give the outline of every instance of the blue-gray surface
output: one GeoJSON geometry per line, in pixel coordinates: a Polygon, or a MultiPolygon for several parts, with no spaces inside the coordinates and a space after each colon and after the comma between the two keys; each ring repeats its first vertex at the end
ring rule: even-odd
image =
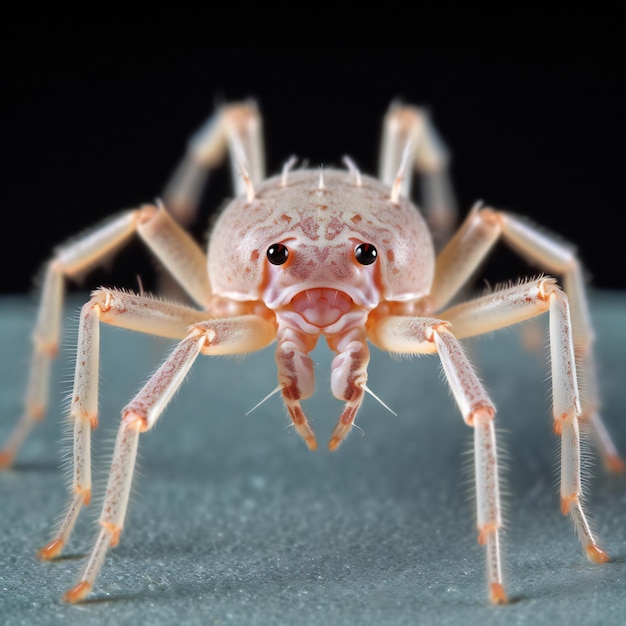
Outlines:
{"type": "MultiPolygon", "coordinates": [[[[546,355],[524,351],[518,332],[501,332],[471,344],[471,356],[497,404],[501,442],[506,450],[507,526],[503,541],[510,606],[494,607],[487,604],[483,552],[476,542],[470,472],[471,431],[462,423],[434,356],[398,362],[374,351],[369,386],[399,414],[391,414],[369,397],[358,418],[359,427],[337,452],[309,452],[287,424],[285,411],[275,396],[246,417],[245,413],[276,385],[272,349],[242,359],[201,359],[157,426],[140,440],[140,467],[122,541],[109,556],[90,601],[76,607],[63,604],[58,597],[75,582],[81,558],[92,544],[104,478],[120,410],[168,350],[169,342],[108,328],[103,329],[100,399],[101,423],[93,444],[97,468],[95,503],[81,517],[65,558],[51,563],[38,563],[33,554],[47,540],[67,498],[62,460],[69,447],[63,439],[62,406],[70,387],[77,298],[67,306],[66,350],[56,366],[50,417],[32,433],[13,470],[0,474],[0,621],[4,624],[304,624],[622,624],[626,615],[626,478],[608,475],[596,464],[589,473],[587,503],[604,546],[615,560],[604,567],[587,563],[570,523],[560,514],[555,472],[559,445],[551,431],[546,355]]],[[[622,450],[626,452],[624,372],[626,367],[626,295],[595,293],[594,306],[604,417],[622,450]]],[[[20,411],[34,310],[31,300],[12,298],[0,300],[1,437],[5,437],[20,411]]],[[[329,393],[329,352],[317,348],[317,394],[305,406],[321,443],[327,439],[342,407],[329,393]]]]}

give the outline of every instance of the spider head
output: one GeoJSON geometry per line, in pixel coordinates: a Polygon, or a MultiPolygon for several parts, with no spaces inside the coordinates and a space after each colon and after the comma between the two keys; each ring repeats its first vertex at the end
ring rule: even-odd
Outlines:
{"type": "Polygon", "coordinates": [[[388,187],[370,177],[355,178],[351,173],[339,170],[309,170],[292,171],[287,179],[278,177],[267,180],[255,192],[254,199],[236,198],[222,213],[212,234],[209,249],[209,270],[212,287],[218,295],[240,301],[261,299],[271,310],[287,306],[296,295],[314,289],[335,290],[344,294],[357,306],[372,309],[384,300],[405,301],[428,294],[434,271],[434,254],[430,234],[418,210],[404,197],[392,203],[388,187]]]}

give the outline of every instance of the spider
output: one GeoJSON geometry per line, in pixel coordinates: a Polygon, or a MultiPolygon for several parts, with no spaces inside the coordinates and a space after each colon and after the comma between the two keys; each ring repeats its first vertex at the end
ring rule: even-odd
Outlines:
{"type": "Polygon", "coordinates": [[[107,288],[96,289],[81,310],[74,381],[70,410],[74,429],[73,478],[69,503],[53,539],[38,552],[41,559],[55,559],[66,545],[81,509],[91,500],[90,437],[97,425],[99,329],[101,323],[177,339],[179,343],[122,412],[96,542],[75,586],[64,594],[65,602],[80,602],[91,592],[108,550],[119,542],[126,512],[140,434],[152,428],[199,355],[247,354],[276,342],[277,387],[296,431],[312,451],[318,444],[300,402],[313,394],[314,372],[310,353],[322,335],[336,355],[332,362],[331,390],[345,405],[327,445],[335,451],[351,429],[367,388],[368,343],[396,354],[437,353],[464,422],[473,429],[478,542],[486,548],[488,595],[493,604],[507,603],[498,537],[502,523],[493,404],[464,352],[461,339],[500,329],[548,312],[551,362],[554,431],[561,437],[560,510],[572,519],[587,558],[598,564],[609,560],[591,531],[581,499],[580,424],[584,421],[596,435],[606,465],[617,472],[624,467],[598,415],[590,325],[581,265],[571,248],[511,213],[476,204],[453,236],[454,202],[447,170],[448,154],[425,110],[394,102],[384,118],[379,177],[365,176],[348,157],[343,168],[297,168],[293,157],[275,177],[265,178],[261,117],[253,101],[222,105],[192,139],[186,155],[164,194],[164,202],[127,211],[57,250],[46,269],[34,338],[34,354],[23,414],[0,457],[0,465],[9,466],[34,423],[45,414],[50,364],[57,351],[64,280],[86,272],[137,234],[196,305],[174,304],[145,295],[107,288]],[[561,276],[563,288],[548,274],[460,303],[455,301],[481,263],[500,239],[549,273],[561,276]],[[207,173],[229,154],[236,194],[216,220],[206,254],[182,226],[195,214],[207,173]],[[422,176],[424,216],[410,198],[413,168],[422,176]],[[582,400],[577,387],[579,378],[588,390],[582,400]],[[433,241],[448,240],[437,255],[433,241]]]}

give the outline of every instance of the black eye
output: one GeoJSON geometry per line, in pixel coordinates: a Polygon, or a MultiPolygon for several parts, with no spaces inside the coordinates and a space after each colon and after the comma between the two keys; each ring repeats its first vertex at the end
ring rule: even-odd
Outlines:
{"type": "Polygon", "coordinates": [[[362,243],[364,244],[360,244],[356,247],[354,252],[357,262],[363,265],[370,265],[376,261],[377,255],[377,251],[374,245],[366,243],[362,243]]]}
{"type": "Polygon", "coordinates": [[[277,243],[270,246],[267,251],[267,257],[270,263],[274,265],[282,265],[287,261],[289,254],[288,248],[284,244],[277,243]]]}

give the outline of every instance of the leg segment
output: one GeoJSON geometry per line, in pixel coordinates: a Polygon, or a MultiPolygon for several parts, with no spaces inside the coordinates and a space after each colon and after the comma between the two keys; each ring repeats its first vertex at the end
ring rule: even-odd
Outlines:
{"type": "Polygon", "coordinates": [[[138,234],[155,255],[160,263],[192,299],[198,305],[205,307],[209,304],[211,297],[211,288],[208,277],[206,256],[204,252],[192,237],[180,226],[161,204],[157,207],[146,205],[141,209],[142,213],[137,225],[138,234]]]}
{"type": "Polygon", "coordinates": [[[122,412],[122,422],[118,434],[102,514],[99,521],[101,529],[92,552],[76,585],[64,595],[64,601],[74,603],[84,599],[91,590],[104,561],[108,548],[117,545],[123,526],[134,470],[139,434],[149,429],[183,380],[198,355],[205,341],[205,337],[194,334],[180,344],[132,402],[122,412]]]}
{"type": "Polygon", "coordinates": [[[434,283],[431,295],[435,310],[439,310],[454,298],[495,244],[501,237],[516,251],[550,273],[562,276],[564,288],[569,300],[575,354],[583,390],[581,420],[590,425],[606,466],[613,471],[624,471],[626,467],[617,452],[598,413],[599,404],[592,344],[593,334],[581,266],[572,247],[562,243],[512,214],[496,211],[492,209],[475,207],[459,230],[437,258],[434,283]]]}
{"type": "MultiPolygon", "coordinates": [[[[254,102],[248,101],[221,106],[192,137],[188,144],[187,153],[172,176],[164,191],[164,202],[174,219],[183,226],[188,226],[195,221],[201,198],[210,170],[218,166],[229,153],[233,185],[236,195],[245,193],[265,179],[265,166],[261,116],[254,102]]],[[[166,272],[159,277],[158,284],[159,292],[165,294],[172,299],[181,299],[180,288],[166,272]]]]}
{"type": "Polygon", "coordinates": [[[498,474],[498,465],[494,426],[495,408],[468,360],[459,341],[448,329],[447,323],[429,318],[390,316],[381,320],[371,331],[370,339],[381,348],[396,353],[414,353],[438,352],[448,383],[465,422],[474,429],[475,471],[478,541],[487,548],[487,570],[490,600],[495,604],[505,604],[507,600],[502,577],[499,542],[499,531],[502,524],[498,474]]]}
{"type": "Polygon", "coordinates": [[[184,225],[191,223],[195,217],[200,199],[209,171],[220,164],[228,151],[231,157],[231,169],[234,189],[237,195],[245,193],[247,183],[243,180],[241,168],[244,166],[252,184],[256,185],[265,179],[264,152],[262,130],[262,119],[254,102],[243,102],[222,106],[190,140],[186,155],[168,184],[164,193],[165,204],[178,222],[184,225]]]}
{"type": "Polygon", "coordinates": [[[480,545],[484,545],[486,549],[488,581],[490,601],[496,604],[506,604],[508,600],[502,582],[502,576],[499,537],[499,529],[502,524],[499,493],[497,452],[493,416],[483,411],[476,414],[473,419],[474,433],[474,447],[477,513],[478,541],[480,545]]]}
{"type": "Polygon", "coordinates": [[[83,505],[89,505],[91,498],[91,432],[98,426],[98,378],[99,364],[100,322],[126,328],[179,339],[185,336],[190,325],[201,321],[206,314],[193,309],[123,292],[102,289],[94,292],[90,301],[83,306],[80,319],[73,391],[69,416],[74,425],[73,466],[73,479],[70,492],[71,498],[62,522],[51,541],[37,553],[40,559],[48,560],[59,556],[67,542],[83,505]]]}
{"type": "Polygon", "coordinates": [[[554,279],[546,278],[493,293],[473,301],[461,304],[442,312],[442,316],[451,323],[458,337],[473,336],[511,325],[549,311],[550,317],[550,345],[552,369],[554,431],[561,437],[561,508],[563,513],[571,515],[583,547],[589,559],[598,563],[607,562],[608,556],[598,545],[591,531],[581,504],[581,480],[579,418],[581,411],[579,401],[575,354],[567,296],[559,289],[554,279]]]}
{"type": "Polygon", "coordinates": [[[608,562],[609,557],[598,545],[591,531],[582,507],[581,496],[580,441],[578,419],[581,412],[577,394],[576,366],[567,298],[559,291],[550,293],[550,334],[555,430],[561,437],[561,507],[563,514],[570,514],[573,521],[583,548],[589,560],[596,563],[608,562]]]}
{"type": "Polygon", "coordinates": [[[474,443],[478,542],[486,547],[488,580],[490,600],[496,604],[505,604],[508,600],[504,590],[501,567],[499,540],[499,530],[502,524],[499,488],[497,450],[493,420],[495,415],[495,409],[467,359],[458,340],[444,327],[433,329],[434,340],[440,356],[443,368],[458,405],[466,422],[474,428],[474,443]]]}
{"type": "Polygon", "coordinates": [[[51,360],[57,354],[60,331],[60,321],[63,302],[65,278],[76,278],[94,268],[128,241],[136,231],[164,265],[194,299],[201,304],[208,304],[211,294],[206,269],[206,256],[193,240],[168,214],[164,208],[147,205],[139,209],[127,212],[70,243],[58,249],[53,259],[47,264],[38,316],[33,338],[34,347],[30,374],[22,416],[0,455],[0,467],[10,465],[33,425],[44,417],[48,404],[48,395],[51,360]]]}
{"type": "Polygon", "coordinates": [[[411,165],[421,174],[422,205],[437,247],[447,241],[456,225],[457,210],[448,171],[449,154],[431,122],[427,110],[393,103],[385,117],[381,149],[379,179],[390,186],[394,185],[398,176],[402,176],[401,185],[401,194],[408,197],[411,191],[412,175],[402,173],[405,150],[409,149],[412,161],[411,165]]]}
{"type": "MultiPolygon", "coordinates": [[[[274,339],[275,332],[271,323],[257,316],[242,316],[237,318],[206,321],[194,324],[190,332],[178,345],[163,364],[122,412],[122,420],[117,438],[108,485],[99,522],[101,529],[92,552],[76,585],[64,595],[64,600],[73,603],[81,601],[91,590],[104,561],[108,549],[118,544],[123,527],[134,470],[139,434],[152,428],[183,381],[199,354],[233,354],[247,352],[264,347],[274,339]]],[[[94,387],[94,383],[88,383],[86,387],[94,387]]]]}
{"type": "Polygon", "coordinates": [[[129,240],[135,230],[138,212],[127,212],[67,245],[59,248],[45,270],[44,279],[36,324],[32,338],[34,346],[24,404],[24,410],[20,419],[0,455],[0,467],[10,466],[18,451],[35,423],[44,418],[48,405],[51,360],[57,355],[60,333],[64,291],[64,278],[79,276],[92,268],[129,240]]]}

